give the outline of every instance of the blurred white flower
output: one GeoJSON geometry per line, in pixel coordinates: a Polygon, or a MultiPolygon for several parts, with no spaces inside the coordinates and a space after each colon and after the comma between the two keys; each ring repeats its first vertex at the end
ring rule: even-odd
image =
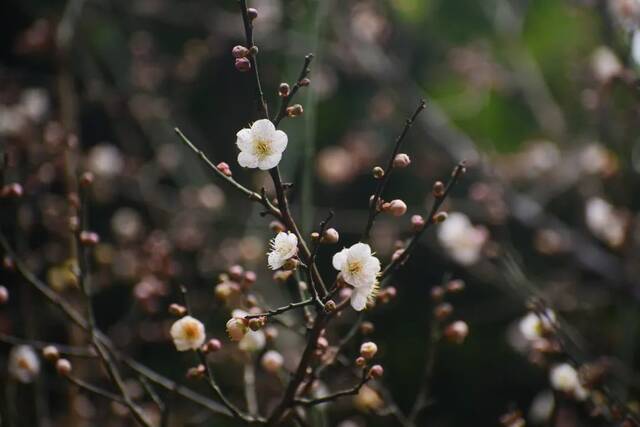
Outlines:
{"type": "Polygon", "coordinates": [[[31,346],[25,345],[18,345],[20,346],[13,347],[9,355],[8,369],[11,376],[21,383],[31,383],[40,372],[40,362],[35,352],[31,346]]]}
{"type": "Polygon", "coordinates": [[[557,390],[572,395],[579,400],[583,400],[587,398],[589,394],[588,390],[584,389],[580,382],[578,374],[574,367],[566,363],[560,364],[552,367],[549,374],[552,387],[557,390]]]}
{"type": "Polygon", "coordinates": [[[274,350],[268,350],[262,357],[261,361],[261,365],[266,372],[273,373],[277,373],[283,365],[284,360],[282,355],[278,352],[274,350]]]}
{"type": "Polygon", "coordinates": [[[528,417],[534,425],[542,425],[547,423],[552,414],[555,403],[553,393],[549,390],[545,390],[535,396],[530,406],[528,417]]]}
{"type": "Polygon", "coordinates": [[[131,241],[137,239],[141,234],[143,229],[142,220],[138,212],[130,208],[119,208],[111,219],[111,227],[114,233],[120,238],[127,241],[131,241]]]}
{"type": "Polygon", "coordinates": [[[198,320],[190,316],[185,316],[175,322],[170,329],[170,333],[177,350],[180,351],[196,350],[202,346],[206,338],[204,325],[198,320]]]}
{"type": "Polygon", "coordinates": [[[121,173],[124,168],[124,160],[119,149],[113,145],[104,143],[94,146],[89,152],[87,161],[89,170],[98,176],[113,177],[121,173]]]}
{"type": "Polygon", "coordinates": [[[640,30],[635,30],[632,36],[631,47],[631,56],[637,66],[640,67],[640,30]]]}
{"type": "Polygon", "coordinates": [[[343,280],[354,288],[350,298],[352,307],[357,311],[363,310],[370,298],[374,297],[378,288],[377,281],[377,277],[380,271],[380,262],[372,253],[369,245],[362,243],[356,243],[349,248],[345,248],[341,251],[335,254],[333,258],[333,264],[334,268],[340,271],[343,280]]]}
{"type": "Polygon", "coordinates": [[[598,174],[606,172],[610,167],[612,156],[608,150],[599,143],[589,143],[581,152],[579,158],[580,166],[586,173],[593,174],[598,174]]]}
{"type": "Polygon", "coordinates": [[[553,327],[552,323],[556,320],[555,314],[551,309],[547,309],[544,316],[541,316],[535,312],[531,312],[521,319],[519,323],[519,329],[524,338],[530,341],[534,341],[542,337],[546,331],[548,331],[553,327]]]}
{"type": "Polygon", "coordinates": [[[465,265],[471,265],[477,262],[480,257],[482,248],[487,240],[488,236],[487,230],[481,226],[473,226],[468,218],[464,213],[449,213],[447,220],[439,226],[438,233],[439,241],[453,259],[459,263],[465,265]]]}
{"type": "Polygon", "coordinates": [[[46,91],[38,88],[31,88],[23,91],[21,95],[21,103],[20,107],[24,114],[31,120],[35,122],[40,122],[49,110],[49,99],[46,91]]]}
{"type": "MultiPolygon", "coordinates": [[[[254,331],[246,327],[243,331],[245,336],[239,337],[238,348],[243,351],[250,352],[256,352],[262,350],[266,344],[266,337],[263,331],[261,330],[254,331]]],[[[235,309],[232,313],[232,317],[236,319],[242,319],[249,314],[243,310],[235,309]]]]}
{"type": "Polygon", "coordinates": [[[241,151],[238,156],[238,162],[242,167],[251,168],[258,168],[262,170],[267,170],[276,167],[282,158],[282,154],[286,148],[288,141],[287,135],[282,130],[276,130],[274,125],[269,119],[262,119],[253,123],[250,129],[248,128],[241,129],[237,134],[237,139],[236,144],[241,151]]]}
{"type": "Polygon", "coordinates": [[[268,265],[273,270],[279,269],[284,265],[286,261],[295,256],[297,253],[298,240],[295,234],[288,232],[279,232],[274,239],[270,241],[271,250],[268,254],[268,265]]]}
{"type": "Polygon", "coordinates": [[[626,215],[622,212],[617,210],[609,203],[603,199],[597,197],[593,197],[586,202],[585,213],[586,223],[591,232],[598,238],[613,247],[616,247],[622,244],[625,238],[626,220],[626,215]]]}
{"type": "Polygon", "coordinates": [[[623,68],[621,63],[613,51],[607,47],[601,46],[595,50],[591,56],[591,66],[594,74],[599,82],[606,83],[619,74],[623,68]]]}
{"type": "Polygon", "coordinates": [[[640,0],[609,0],[609,6],[613,15],[619,23],[624,29],[631,31],[640,28],[640,0]]]}

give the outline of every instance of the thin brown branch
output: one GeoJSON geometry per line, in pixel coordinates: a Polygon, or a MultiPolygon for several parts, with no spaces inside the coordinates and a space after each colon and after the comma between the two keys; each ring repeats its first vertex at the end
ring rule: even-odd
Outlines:
{"type": "MultiPolygon", "coordinates": [[[[257,52],[252,53],[248,56],[251,66],[251,73],[254,77],[255,93],[255,97],[259,112],[263,118],[269,118],[268,107],[265,101],[260,78],[258,69],[257,52]]],[[[245,34],[245,38],[246,48],[250,50],[254,47],[253,34],[253,22],[248,12],[247,1],[245,0],[239,0],[241,9],[245,34]]]]}
{"type": "Polygon", "coordinates": [[[421,100],[415,111],[409,119],[407,119],[402,132],[395,141],[394,147],[383,176],[380,178],[372,199],[370,201],[368,220],[361,240],[366,242],[368,239],[376,217],[380,213],[379,206],[382,194],[386,186],[390,179],[391,174],[394,168],[394,159],[400,151],[402,143],[419,114],[426,108],[426,100],[421,100]]]}
{"type": "Polygon", "coordinates": [[[244,319],[250,319],[255,318],[276,316],[283,313],[293,309],[303,307],[314,304],[315,300],[313,298],[309,298],[299,302],[289,303],[288,305],[280,307],[275,309],[269,310],[263,313],[247,315],[244,319]]]}
{"type": "Polygon", "coordinates": [[[126,405],[126,403],[123,397],[110,392],[71,375],[66,375],[65,378],[71,383],[83,390],[104,398],[111,401],[126,405]]]}
{"type": "Polygon", "coordinates": [[[308,406],[313,406],[324,403],[336,400],[342,397],[347,396],[354,395],[358,394],[360,390],[370,379],[367,373],[366,367],[363,371],[362,376],[359,382],[351,388],[333,393],[319,398],[311,399],[295,399],[294,402],[295,405],[308,406]]]}
{"type": "Polygon", "coordinates": [[[310,53],[305,56],[304,64],[296,82],[290,90],[289,95],[282,97],[281,105],[278,113],[274,120],[274,125],[277,127],[283,118],[287,116],[287,109],[291,101],[294,97],[300,88],[305,85],[304,81],[308,76],[310,72],[310,68],[309,67],[313,59],[313,54],[310,53]]]}
{"type": "Polygon", "coordinates": [[[6,343],[12,345],[28,345],[36,349],[41,350],[48,346],[54,346],[61,355],[70,357],[89,358],[94,358],[98,357],[96,353],[92,349],[88,348],[63,345],[64,344],[53,343],[29,339],[20,338],[1,333],[0,334],[0,342],[6,343]]]}

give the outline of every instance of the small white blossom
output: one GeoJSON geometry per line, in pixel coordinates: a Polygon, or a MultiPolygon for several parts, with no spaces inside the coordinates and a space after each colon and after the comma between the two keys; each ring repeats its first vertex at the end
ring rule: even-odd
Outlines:
{"type": "Polygon", "coordinates": [[[551,310],[548,309],[543,317],[534,312],[531,312],[521,319],[519,325],[519,329],[524,338],[530,341],[534,341],[542,337],[544,333],[552,328],[552,323],[555,322],[555,313],[551,310]]]}
{"type": "Polygon", "coordinates": [[[482,248],[487,240],[488,236],[487,230],[483,227],[479,226],[473,226],[467,216],[461,213],[450,213],[446,221],[439,226],[438,231],[438,237],[440,242],[454,260],[463,265],[471,265],[477,262],[480,257],[482,248]]]}
{"type": "Polygon", "coordinates": [[[242,167],[251,168],[258,168],[262,170],[267,170],[276,167],[279,163],[283,153],[286,148],[288,141],[287,135],[282,130],[276,130],[274,125],[269,119],[262,119],[253,123],[250,129],[248,128],[241,129],[237,134],[237,139],[236,144],[241,151],[238,156],[238,162],[242,167]]]}
{"type": "Polygon", "coordinates": [[[574,367],[566,363],[553,366],[550,371],[550,381],[553,388],[559,391],[572,395],[579,400],[583,400],[587,398],[589,394],[588,390],[585,389],[580,382],[578,374],[574,367]]]}
{"type": "Polygon", "coordinates": [[[297,254],[298,240],[295,234],[288,232],[279,232],[275,238],[271,242],[271,250],[268,254],[268,264],[271,269],[275,270],[281,268],[287,260],[293,257],[297,254]]]}
{"type": "Polygon", "coordinates": [[[341,251],[335,254],[333,258],[333,264],[334,268],[340,271],[343,280],[354,288],[350,298],[351,305],[356,311],[360,311],[365,308],[367,303],[377,292],[378,286],[377,281],[377,277],[380,271],[380,262],[372,253],[369,245],[362,243],[356,243],[349,248],[345,248],[341,251]]]}
{"type": "Polygon", "coordinates": [[[594,51],[591,57],[591,65],[593,73],[598,80],[603,83],[607,83],[613,78],[619,75],[624,68],[616,55],[609,47],[601,46],[594,51]]]}
{"type": "Polygon", "coordinates": [[[624,241],[626,233],[626,217],[623,212],[615,208],[609,203],[603,199],[595,197],[588,200],[586,204],[585,211],[586,223],[591,232],[598,238],[613,247],[620,246],[624,241]]]}
{"type": "Polygon", "coordinates": [[[284,359],[282,355],[278,352],[274,350],[268,350],[262,357],[261,361],[261,365],[266,372],[273,373],[277,373],[283,365],[284,359]]]}
{"type": "Polygon", "coordinates": [[[195,350],[201,347],[206,338],[204,325],[198,320],[190,316],[186,316],[174,322],[170,330],[171,336],[178,351],[182,351],[195,350]]]}
{"type": "Polygon", "coordinates": [[[11,376],[21,383],[29,383],[33,381],[40,371],[40,362],[35,352],[31,346],[25,345],[21,345],[19,346],[13,347],[9,355],[8,369],[11,376]]]}

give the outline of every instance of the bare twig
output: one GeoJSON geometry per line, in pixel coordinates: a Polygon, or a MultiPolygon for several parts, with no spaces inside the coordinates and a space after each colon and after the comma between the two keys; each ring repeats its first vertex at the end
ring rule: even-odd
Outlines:
{"type": "Polygon", "coordinates": [[[247,315],[244,319],[248,319],[264,317],[270,317],[278,315],[293,309],[303,307],[314,304],[315,300],[313,298],[309,298],[302,301],[295,303],[289,303],[288,305],[267,311],[263,313],[247,315]]]}
{"type": "Polygon", "coordinates": [[[380,213],[379,204],[383,191],[389,180],[394,167],[394,160],[396,156],[400,151],[402,143],[419,114],[426,108],[426,101],[422,99],[418,106],[410,118],[406,120],[406,122],[402,132],[398,137],[395,142],[394,148],[391,155],[386,168],[382,177],[379,181],[370,203],[368,220],[361,240],[364,241],[368,240],[376,217],[380,213]]]}
{"type": "Polygon", "coordinates": [[[324,403],[336,400],[342,397],[352,395],[356,395],[360,390],[370,379],[367,372],[366,367],[363,371],[362,376],[359,382],[351,388],[333,393],[323,397],[312,399],[295,399],[294,402],[295,405],[309,406],[313,406],[324,403]]]}
{"type": "MultiPolygon", "coordinates": [[[[268,118],[268,107],[265,101],[260,79],[258,68],[258,63],[256,57],[257,53],[252,53],[248,56],[251,66],[251,72],[254,77],[255,91],[256,102],[258,106],[258,109],[263,118],[268,118]]],[[[254,46],[253,35],[253,23],[251,18],[249,15],[246,0],[239,0],[241,9],[245,33],[245,38],[246,48],[251,50],[254,46]]]]}
{"type": "Polygon", "coordinates": [[[282,119],[287,116],[287,108],[293,98],[297,92],[304,84],[304,79],[306,79],[310,72],[310,68],[309,67],[313,59],[313,54],[310,53],[305,56],[304,64],[296,82],[291,89],[288,95],[283,97],[282,100],[279,112],[278,113],[274,120],[274,125],[277,127],[282,119]]]}

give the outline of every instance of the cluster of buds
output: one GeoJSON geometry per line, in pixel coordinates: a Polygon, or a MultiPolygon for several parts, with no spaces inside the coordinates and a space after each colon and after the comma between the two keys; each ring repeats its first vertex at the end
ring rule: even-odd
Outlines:
{"type": "Polygon", "coordinates": [[[381,207],[381,211],[389,213],[397,217],[404,215],[407,211],[407,207],[406,203],[402,200],[398,199],[395,199],[389,202],[384,202],[381,207]]]}
{"type": "Polygon", "coordinates": [[[304,110],[301,104],[294,104],[294,105],[287,107],[286,112],[288,117],[297,117],[303,114],[304,110]]]}
{"type": "Polygon", "coordinates": [[[62,358],[60,356],[59,350],[54,345],[48,345],[42,349],[42,354],[45,360],[55,365],[56,371],[59,375],[65,377],[69,375],[72,371],[72,364],[68,359],[62,358]]]}
{"type": "Polygon", "coordinates": [[[387,286],[379,292],[377,293],[376,298],[376,302],[381,304],[385,304],[388,303],[396,298],[397,294],[397,290],[395,287],[391,286],[387,286]]]}
{"type": "Polygon", "coordinates": [[[23,186],[18,183],[11,183],[13,184],[8,184],[2,187],[0,191],[0,196],[4,198],[18,198],[22,197],[23,193],[23,186]]]}
{"type": "Polygon", "coordinates": [[[250,270],[245,270],[241,265],[233,265],[227,272],[220,275],[214,290],[215,298],[231,307],[245,304],[251,307],[255,306],[257,302],[253,296],[246,293],[257,280],[256,273],[250,270]]]}
{"type": "Polygon", "coordinates": [[[241,45],[236,45],[232,50],[232,55],[235,59],[235,67],[238,71],[242,72],[246,72],[251,70],[251,62],[248,57],[251,55],[251,50],[241,45]]]}
{"type": "MultiPolygon", "coordinates": [[[[453,305],[449,302],[445,301],[446,296],[462,292],[465,288],[465,283],[461,280],[452,280],[441,286],[436,286],[431,289],[431,298],[435,306],[433,310],[433,317],[440,323],[447,321],[453,313],[454,309],[453,305]]],[[[466,322],[460,320],[456,320],[444,327],[443,334],[444,338],[451,343],[462,344],[466,338],[469,332],[469,328],[466,322]]]]}
{"type": "Polygon", "coordinates": [[[311,239],[315,241],[320,241],[320,243],[331,244],[338,243],[340,237],[338,231],[334,228],[328,228],[322,233],[322,237],[319,232],[311,232],[311,239]]]}
{"type": "MultiPolygon", "coordinates": [[[[377,345],[373,341],[369,341],[361,344],[359,355],[355,360],[355,365],[364,369],[370,362],[374,358],[378,351],[377,345]]],[[[371,366],[367,373],[367,379],[376,379],[382,377],[384,370],[382,366],[378,364],[371,366]]]]}

